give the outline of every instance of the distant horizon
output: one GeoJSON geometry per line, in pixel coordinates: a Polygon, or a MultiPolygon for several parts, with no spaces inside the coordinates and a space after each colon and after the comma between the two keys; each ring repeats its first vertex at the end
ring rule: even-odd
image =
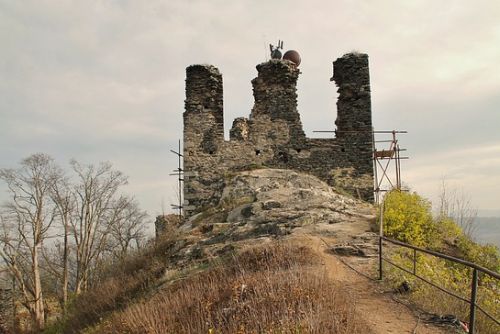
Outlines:
{"type": "Polygon", "coordinates": [[[478,217],[485,218],[500,218],[500,210],[482,209],[484,210],[478,210],[478,217]]]}
{"type": "Polygon", "coordinates": [[[483,243],[495,244],[500,250],[500,217],[478,217],[476,221],[477,226],[473,233],[473,238],[478,242],[483,243]]]}

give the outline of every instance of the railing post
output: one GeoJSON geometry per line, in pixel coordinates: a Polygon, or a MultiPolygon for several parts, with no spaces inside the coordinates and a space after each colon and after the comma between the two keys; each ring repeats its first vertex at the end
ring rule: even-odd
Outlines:
{"type": "Polygon", "coordinates": [[[381,203],[380,204],[380,211],[379,232],[379,280],[383,280],[383,262],[382,264],[383,258],[383,246],[382,242],[383,232],[384,214],[385,204],[384,198],[383,198],[381,203]]]}
{"type": "Polygon", "coordinates": [[[475,317],[476,301],[477,297],[478,277],[478,273],[476,268],[473,268],[472,282],[471,293],[470,307],[469,328],[469,333],[474,334],[475,332],[475,317]]]}
{"type": "Polygon", "coordinates": [[[383,249],[382,238],[383,237],[379,236],[379,280],[382,280],[383,278],[383,271],[382,260],[383,262],[382,255],[383,249]]]}

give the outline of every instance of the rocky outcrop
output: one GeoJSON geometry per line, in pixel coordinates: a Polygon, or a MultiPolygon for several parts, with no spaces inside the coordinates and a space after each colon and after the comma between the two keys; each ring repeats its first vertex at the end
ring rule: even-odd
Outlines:
{"type": "Polygon", "coordinates": [[[240,172],[228,177],[219,204],[190,218],[185,224],[183,228],[198,231],[205,237],[200,243],[207,245],[213,245],[258,238],[271,238],[288,235],[297,230],[306,230],[313,233],[330,233],[334,230],[341,232],[347,225],[361,221],[369,225],[374,218],[372,206],[365,202],[340,194],[327,184],[313,176],[288,170],[266,169],[256,169],[258,170],[240,172]],[[337,224],[338,228],[330,228],[337,224]]]}
{"type": "Polygon", "coordinates": [[[340,243],[332,245],[330,249],[333,253],[344,256],[374,257],[378,256],[378,235],[373,232],[366,232],[361,234],[352,236],[352,240],[344,243],[340,243]]]}

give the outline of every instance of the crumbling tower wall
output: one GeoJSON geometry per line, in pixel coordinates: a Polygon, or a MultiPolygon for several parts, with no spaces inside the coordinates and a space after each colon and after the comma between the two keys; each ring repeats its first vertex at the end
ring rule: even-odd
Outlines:
{"type": "Polygon", "coordinates": [[[357,196],[369,200],[373,200],[373,135],[370,82],[368,56],[367,54],[351,53],[337,59],[333,64],[334,70],[331,80],[335,81],[339,94],[337,102],[336,137],[337,142],[344,150],[346,161],[344,165],[346,169],[351,165],[352,180],[341,181],[347,184],[339,185],[356,192],[357,196]],[[370,178],[370,180],[360,180],[360,177],[370,178]],[[357,181],[362,181],[363,187],[357,181]]]}
{"type": "MultiPolygon", "coordinates": [[[[299,113],[297,109],[297,91],[296,93],[297,80],[300,73],[298,68],[288,61],[274,60],[257,65],[258,77],[252,80],[254,98],[255,102],[250,115],[250,119],[254,122],[272,122],[281,121],[287,124],[287,132],[282,134],[287,137],[287,143],[294,145],[303,145],[306,139],[302,126],[299,113]]],[[[272,139],[276,134],[267,133],[268,138],[272,139]]],[[[259,130],[252,132],[259,136],[259,130]]]]}
{"type": "Polygon", "coordinates": [[[184,181],[185,216],[190,216],[206,207],[217,205],[221,197],[226,177],[234,172],[257,167],[282,168],[295,170],[315,175],[335,187],[343,188],[354,196],[367,200],[373,200],[372,133],[370,91],[368,65],[368,56],[364,54],[348,54],[335,61],[333,78],[338,86],[339,97],[337,103],[338,114],[336,122],[337,128],[336,138],[309,139],[305,136],[297,107],[296,83],[300,72],[295,64],[287,60],[273,60],[257,65],[258,76],[252,82],[255,101],[249,119],[241,117],[234,120],[229,141],[224,141],[223,126],[223,105],[222,76],[215,67],[208,65],[194,65],[187,68],[186,89],[186,109],[184,113],[184,181]]]}

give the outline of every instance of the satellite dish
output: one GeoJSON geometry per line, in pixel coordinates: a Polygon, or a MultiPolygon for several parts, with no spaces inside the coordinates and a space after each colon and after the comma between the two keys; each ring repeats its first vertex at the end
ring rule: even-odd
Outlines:
{"type": "Polygon", "coordinates": [[[299,66],[301,62],[301,58],[298,52],[294,50],[288,50],[283,56],[284,61],[285,59],[290,61],[292,62],[297,66],[299,66]]]}

